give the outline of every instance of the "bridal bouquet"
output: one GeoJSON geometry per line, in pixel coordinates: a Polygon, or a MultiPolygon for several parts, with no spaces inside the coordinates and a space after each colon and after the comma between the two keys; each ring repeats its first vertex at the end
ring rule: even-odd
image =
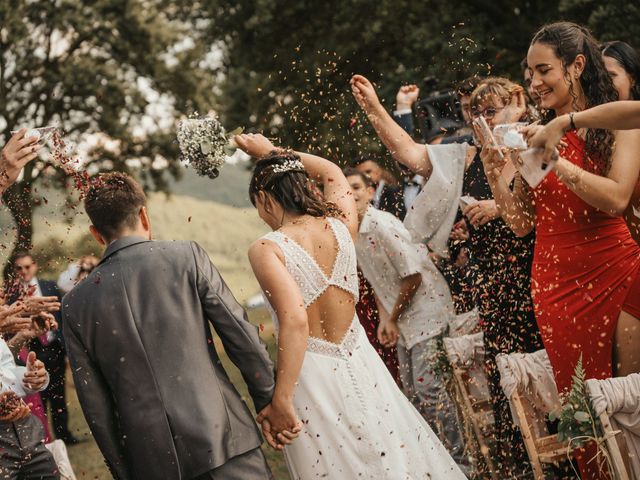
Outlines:
{"type": "Polygon", "coordinates": [[[233,136],[240,134],[243,130],[239,128],[227,133],[216,117],[208,117],[192,117],[181,121],[178,126],[177,137],[182,158],[186,162],[201,176],[207,176],[213,179],[217,177],[221,168],[224,164],[226,156],[232,155],[236,147],[232,140],[233,136]]]}

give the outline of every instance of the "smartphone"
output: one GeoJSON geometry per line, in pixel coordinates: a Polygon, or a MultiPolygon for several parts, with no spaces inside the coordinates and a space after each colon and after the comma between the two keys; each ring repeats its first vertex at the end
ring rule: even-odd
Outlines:
{"type": "Polygon", "coordinates": [[[491,146],[497,149],[500,159],[504,159],[504,156],[497,141],[488,125],[484,116],[481,115],[473,121],[473,124],[479,128],[485,141],[491,146]]]}
{"type": "Polygon", "coordinates": [[[459,202],[460,208],[463,209],[468,206],[473,204],[478,203],[478,200],[471,196],[467,195],[460,197],[459,202]]]}

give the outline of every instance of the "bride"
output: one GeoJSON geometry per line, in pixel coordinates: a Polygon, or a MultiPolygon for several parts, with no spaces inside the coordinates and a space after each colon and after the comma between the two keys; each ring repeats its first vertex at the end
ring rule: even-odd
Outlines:
{"type": "Polygon", "coordinates": [[[463,474],[433,432],[399,389],[369,342],[355,315],[355,304],[358,298],[355,249],[352,240],[357,233],[357,211],[349,185],[338,166],[317,156],[276,149],[265,136],[248,134],[235,137],[239,147],[257,160],[248,193],[260,216],[273,231],[253,243],[248,252],[251,265],[271,308],[278,333],[277,378],[272,403],[257,415],[266,438],[273,447],[283,448],[292,478],[304,480],[320,478],[339,479],[465,479],[463,474]],[[310,188],[309,179],[317,180],[323,189],[323,201],[310,188]]]}

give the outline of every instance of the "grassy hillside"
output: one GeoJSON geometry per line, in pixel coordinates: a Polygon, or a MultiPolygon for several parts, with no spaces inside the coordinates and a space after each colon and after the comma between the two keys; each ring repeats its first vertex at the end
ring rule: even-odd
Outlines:
{"type": "MultiPolygon", "coordinates": [[[[250,271],[247,258],[247,250],[251,242],[265,233],[266,228],[253,208],[239,208],[186,196],[155,193],[149,196],[149,210],[154,238],[161,240],[195,240],[204,247],[238,299],[243,302],[258,291],[258,286],[250,271]]],[[[101,249],[88,233],[88,219],[83,212],[77,211],[72,225],[68,225],[57,207],[49,205],[37,210],[34,226],[34,251],[42,269],[42,277],[54,278],[65,269],[69,262],[84,254],[91,253],[100,254],[101,249]]],[[[4,247],[0,253],[0,261],[5,262],[15,235],[8,221],[2,231],[0,242],[4,247]]]]}
{"type": "Polygon", "coordinates": [[[182,178],[178,181],[170,181],[170,187],[172,192],[178,195],[185,196],[190,196],[200,200],[211,201],[237,207],[249,207],[251,206],[248,196],[248,187],[250,179],[250,172],[244,162],[240,164],[226,164],[223,168],[219,177],[215,180],[207,179],[197,175],[192,169],[188,168],[184,169],[182,178]]]}

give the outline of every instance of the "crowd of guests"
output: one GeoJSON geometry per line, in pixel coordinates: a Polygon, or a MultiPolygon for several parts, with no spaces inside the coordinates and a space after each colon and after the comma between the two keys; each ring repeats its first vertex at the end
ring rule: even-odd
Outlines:
{"type": "MultiPolygon", "coordinates": [[[[88,255],[70,264],[57,281],[42,280],[38,276],[38,263],[29,251],[18,251],[13,253],[8,265],[3,289],[0,293],[0,332],[5,340],[0,340],[2,363],[0,371],[0,439],[3,449],[0,459],[0,477],[4,479],[58,479],[58,467],[51,452],[44,446],[56,439],[68,445],[75,445],[81,441],[70,431],[66,389],[67,360],[60,313],[62,296],[88,275],[98,262],[96,257],[88,255]]],[[[24,164],[32,160],[41,146],[36,140],[25,136],[25,130],[21,130],[9,140],[2,151],[2,191],[9,187],[24,164]]]]}
{"type": "MultiPolygon", "coordinates": [[[[411,105],[419,99],[416,85],[400,87],[395,110],[389,115],[376,96],[373,84],[358,74],[352,80],[353,94],[391,154],[402,180],[391,184],[380,163],[370,156],[359,159],[345,171],[358,201],[364,197],[358,251],[364,292],[373,291],[373,298],[362,294],[358,311],[363,325],[377,338],[372,340],[392,373],[396,372],[394,353],[399,360],[399,377],[405,390],[457,460],[457,424],[445,389],[434,371],[436,354],[425,339],[444,334],[451,314],[437,308],[448,303],[458,316],[476,309],[484,336],[486,366],[495,420],[495,452],[500,478],[527,475],[529,466],[520,432],[514,425],[494,358],[501,353],[530,353],[546,347],[560,392],[567,392],[579,356],[590,379],[622,376],[639,371],[640,312],[635,304],[640,288],[638,234],[638,139],[636,133],[577,128],[573,119],[562,132],[565,143],[558,145],[560,158],[553,174],[535,189],[528,188],[516,170],[516,155],[510,151],[499,152],[482,143],[481,131],[469,136],[473,119],[483,116],[491,128],[499,124],[545,122],[614,100],[639,100],[640,54],[625,42],[610,42],[599,46],[587,30],[571,23],[550,24],[537,33],[523,62],[524,88],[514,81],[501,77],[469,78],[456,88],[466,126],[458,132],[447,132],[424,145],[414,137],[411,105]],[[443,161],[462,164],[460,196],[476,200],[457,208],[445,255],[417,247],[410,254],[406,248],[413,241],[428,243],[433,238],[415,231],[415,221],[400,222],[412,209],[422,216],[437,213],[423,206],[416,192],[434,182],[443,161]],[[433,283],[442,274],[447,280],[450,293],[443,294],[433,283]],[[440,272],[423,268],[433,260],[440,272]],[[408,339],[418,331],[423,335],[417,342],[408,339]]],[[[596,453],[588,449],[575,455],[584,479],[603,476],[597,461],[588,462],[596,453]]],[[[534,137],[543,127],[525,128],[525,136],[534,137]]],[[[425,200],[442,201],[425,192],[425,200]]]]}
{"type": "MultiPolygon", "coordinates": [[[[397,382],[461,468],[468,471],[469,462],[457,410],[438,365],[441,338],[462,318],[475,318],[484,335],[486,367],[495,422],[495,455],[499,478],[521,477],[530,474],[520,431],[514,425],[495,360],[500,353],[529,353],[546,348],[560,392],[567,392],[579,357],[589,378],[623,376],[640,371],[640,246],[640,161],[639,108],[632,102],[610,102],[640,99],[640,54],[623,41],[599,45],[586,28],[564,22],[545,26],[534,36],[523,64],[523,83],[501,77],[471,78],[455,87],[465,126],[428,139],[427,145],[415,137],[413,113],[420,91],[414,84],[399,88],[394,112],[387,112],[367,78],[355,74],[351,82],[352,93],[396,163],[390,167],[373,155],[361,156],[343,171],[356,203],[358,219],[355,246],[359,269],[358,317],[370,341],[397,382]],[[545,159],[555,162],[554,171],[533,189],[518,174],[518,153],[490,145],[472,122],[481,115],[492,129],[498,124],[527,123],[523,131],[530,145],[545,148],[545,159]]],[[[38,280],[38,265],[29,252],[19,252],[11,258],[12,274],[0,306],[1,356],[0,437],[7,452],[0,458],[0,471],[8,478],[57,478],[50,454],[41,446],[54,436],[71,445],[78,441],[69,430],[65,388],[65,343],[61,334],[60,296],[85,278],[98,263],[96,257],[84,257],[64,271],[57,283],[38,280]],[[53,430],[50,434],[46,408],[50,408],[53,430]]],[[[36,157],[40,145],[22,130],[9,140],[2,151],[1,191],[13,184],[23,166],[36,157]]],[[[575,454],[582,478],[605,478],[589,447],[575,454]]]]}

